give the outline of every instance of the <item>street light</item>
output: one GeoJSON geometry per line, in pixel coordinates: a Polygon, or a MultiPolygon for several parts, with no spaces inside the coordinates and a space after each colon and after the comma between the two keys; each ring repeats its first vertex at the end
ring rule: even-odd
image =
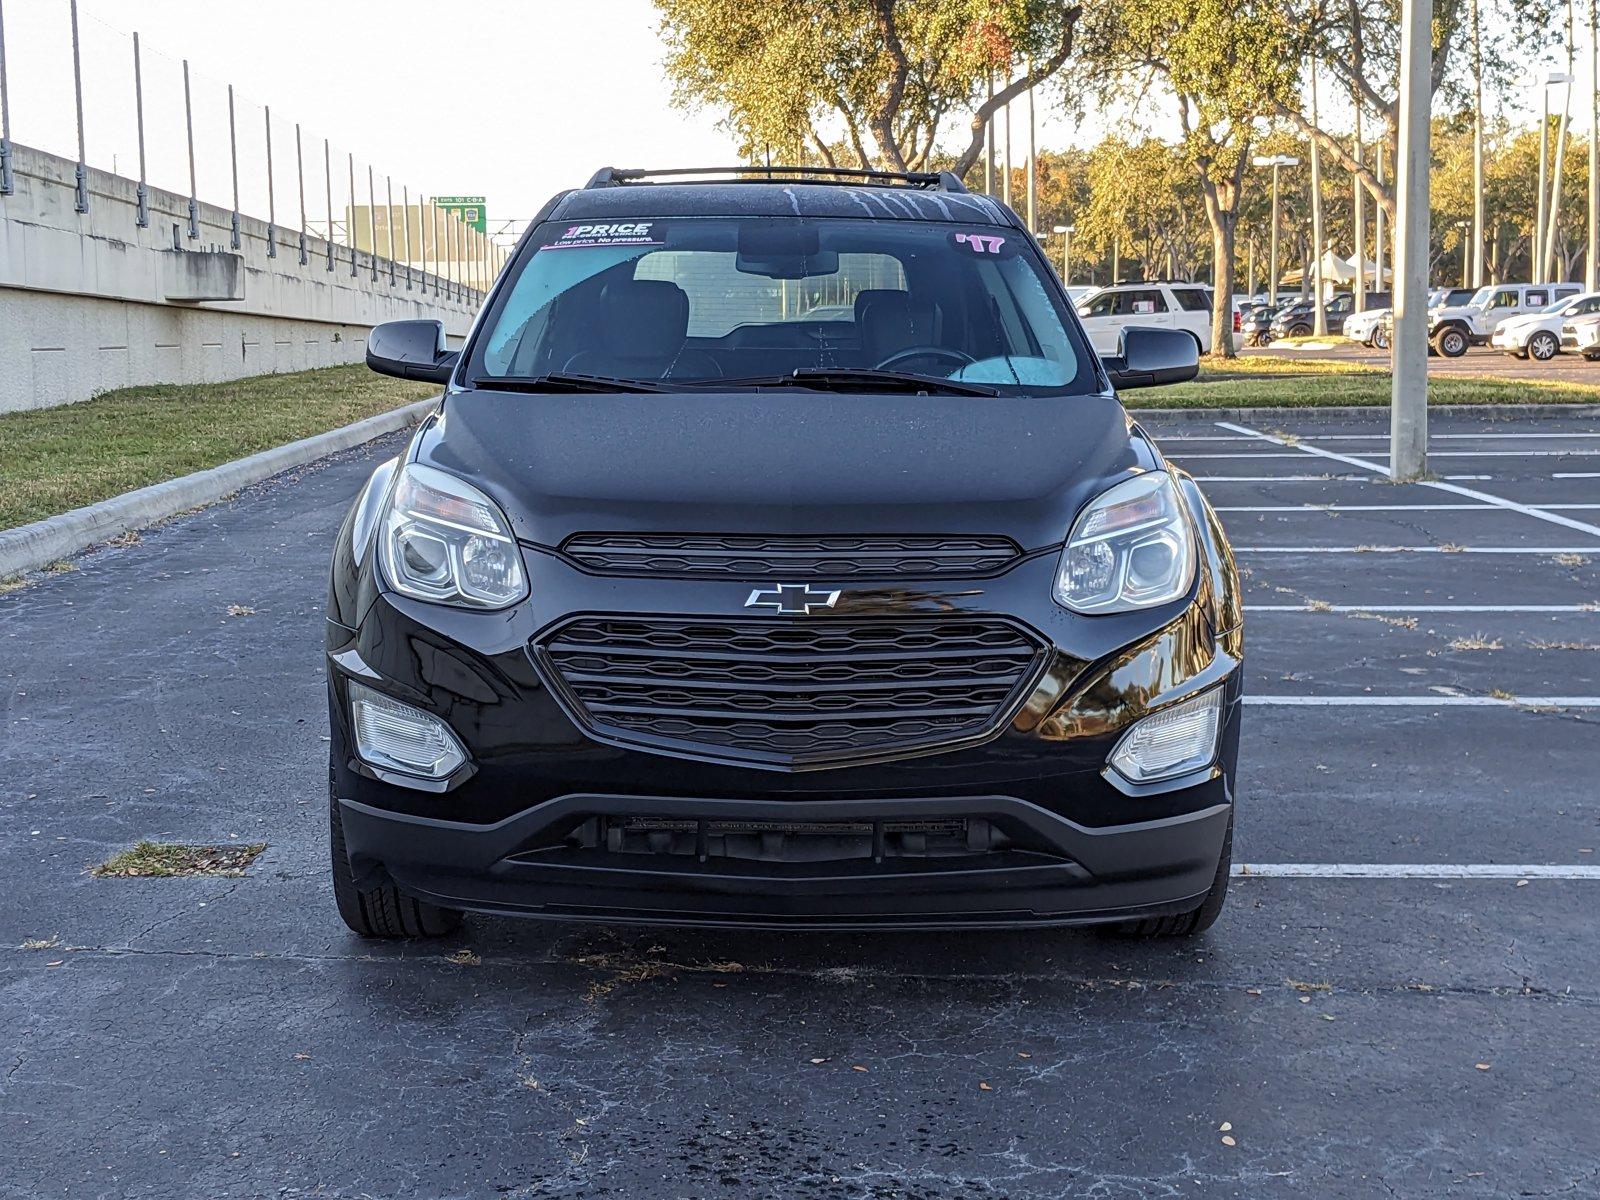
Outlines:
{"type": "Polygon", "coordinates": [[[1291,156],[1277,155],[1273,156],[1255,156],[1252,161],[1255,167],[1270,167],[1272,171],[1272,197],[1269,266],[1269,304],[1276,305],[1279,282],[1279,168],[1299,166],[1300,160],[1291,156]]]}
{"type": "Polygon", "coordinates": [[[1462,246],[1461,287],[1465,290],[1469,285],[1469,253],[1470,239],[1469,232],[1473,226],[1473,221],[1462,219],[1454,223],[1460,234],[1462,246]]]}
{"type": "Polygon", "coordinates": [[[1547,264],[1544,253],[1547,225],[1553,225],[1553,220],[1549,213],[1547,193],[1547,165],[1549,134],[1549,87],[1573,83],[1573,77],[1569,74],[1551,71],[1543,76],[1524,77],[1521,82],[1540,91],[1541,99],[1540,150],[1537,183],[1536,227],[1530,255],[1530,283],[1541,283],[1547,264]]]}
{"type": "Polygon", "coordinates": [[[1071,236],[1075,231],[1075,225],[1057,225],[1053,227],[1053,232],[1062,236],[1063,240],[1062,259],[1062,281],[1064,287],[1070,285],[1070,248],[1071,236]]]}

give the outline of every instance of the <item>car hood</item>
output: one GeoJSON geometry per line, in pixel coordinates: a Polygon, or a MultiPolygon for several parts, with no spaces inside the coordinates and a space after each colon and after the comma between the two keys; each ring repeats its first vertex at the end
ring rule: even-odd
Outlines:
{"type": "Polygon", "coordinates": [[[1027,550],[1060,543],[1081,506],[1120,477],[1156,463],[1143,440],[1131,436],[1127,416],[1113,397],[999,398],[816,393],[777,389],[756,393],[540,394],[470,391],[448,393],[439,419],[418,438],[419,460],[467,478],[501,502],[520,540],[551,547],[577,532],[984,534],[1009,536],[1027,550]]]}
{"type": "Polygon", "coordinates": [[[1445,306],[1429,310],[1429,317],[1435,321],[1450,318],[1457,318],[1469,320],[1483,315],[1485,310],[1465,305],[1457,305],[1455,306],[1445,306]]]}
{"type": "Polygon", "coordinates": [[[1546,326],[1553,329],[1559,327],[1563,322],[1575,319],[1556,314],[1540,313],[1532,313],[1515,316],[1507,319],[1500,324],[1499,329],[1515,332],[1520,331],[1530,331],[1541,326],[1546,326]]]}

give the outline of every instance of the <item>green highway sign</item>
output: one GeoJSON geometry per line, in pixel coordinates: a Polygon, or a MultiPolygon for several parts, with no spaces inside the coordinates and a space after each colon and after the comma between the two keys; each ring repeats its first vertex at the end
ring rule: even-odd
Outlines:
{"type": "Polygon", "coordinates": [[[434,198],[434,203],[441,209],[455,212],[461,220],[481,233],[487,233],[487,220],[484,196],[442,196],[434,198]]]}

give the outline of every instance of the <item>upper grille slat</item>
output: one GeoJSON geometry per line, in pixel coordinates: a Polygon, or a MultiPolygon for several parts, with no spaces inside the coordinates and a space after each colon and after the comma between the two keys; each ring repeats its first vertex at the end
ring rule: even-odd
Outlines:
{"type": "Polygon", "coordinates": [[[985,736],[1014,708],[1045,651],[1035,636],[1001,619],[944,615],[939,617],[780,619],[744,617],[721,620],[623,617],[580,617],[555,630],[538,651],[559,680],[566,700],[588,724],[617,739],[715,759],[742,759],[773,766],[840,765],[850,761],[921,751],[985,736]]]}
{"type": "Polygon", "coordinates": [[[1021,556],[1021,548],[1009,538],[994,536],[826,536],[579,533],[565,540],[560,551],[583,569],[602,574],[690,578],[711,577],[750,579],[806,579],[982,577],[1006,569],[1021,556]]]}

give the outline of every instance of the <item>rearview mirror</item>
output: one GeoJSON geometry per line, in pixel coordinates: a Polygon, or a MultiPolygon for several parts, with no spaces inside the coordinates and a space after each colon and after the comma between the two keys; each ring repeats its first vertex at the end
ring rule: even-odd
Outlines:
{"type": "Polygon", "coordinates": [[[365,360],[368,367],[376,372],[408,380],[443,383],[448,381],[459,359],[459,352],[447,349],[443,325],[439,320],[418,319],[386,322],[373,328],[368,335],[365,360]]]}
{"type": "Polygon", "coordinates": [[[1194,379],[1199,371],[1198,342],[1188,333],[1180,330],[1128,327],[1121,332],[1118,354],[1102,356],[1102,364],[1116,390],[1166,385],[1194,379]]]}

